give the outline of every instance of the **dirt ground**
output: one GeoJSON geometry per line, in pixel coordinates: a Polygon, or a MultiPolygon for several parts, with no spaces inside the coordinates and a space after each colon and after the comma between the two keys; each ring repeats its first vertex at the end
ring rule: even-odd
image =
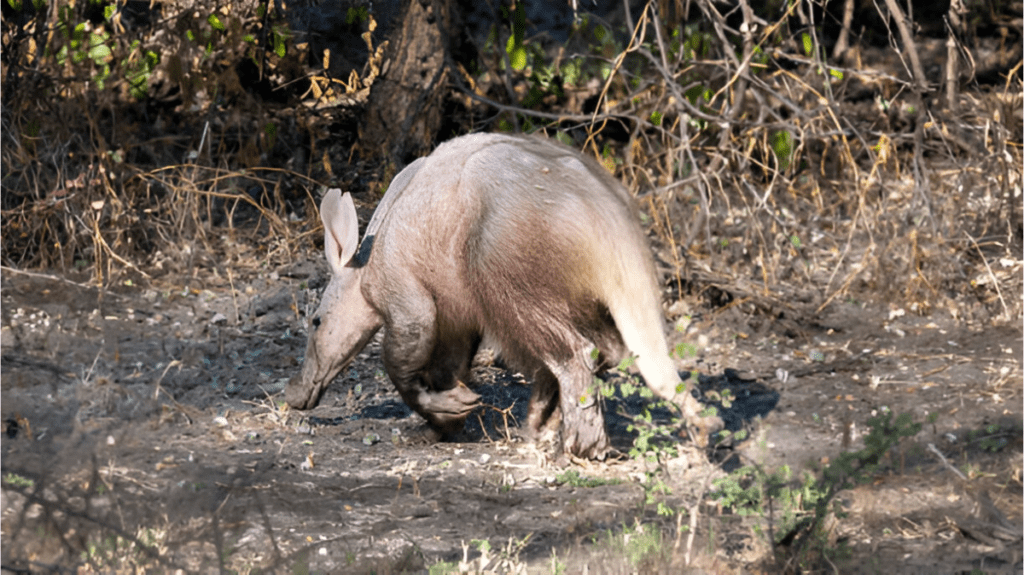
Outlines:
{"type": "MultiPolygon", "coordinates": [[[[689,508],[696,522],[692,541],[645,502],[645,465],[625,457],[602,463],[576,461],[568,467],[592,482],[568,481],[543,450],[516,437],[529,392],[521,377],[484,362],[474,372],[486,404],[458,442],[430,442],[421,419],[401,403],[382,370],[376,341],[330,389],[319,407],[305,414],[285,410],[277,393],[298,369],[305,344],[303,318],[327,272],[313,254],[309,260],[243,279],[210,273],[149,288],[125,286],[114,293],[41,276],[7,272],[2,277],[3,552],[3,572],[126,572],[145,564],[151,572],[212,573],[419,572],[443,561],[498,573],[526,567],[531,572],[610,573],[647,571],[627,552],[616,552],[613,534],[637,535],[638,522],[659,523],[677,539],[660,542],[666,556],[651,570],[681,573],[688,555],[695,573],[766,572],[771,557],[763,520],[724,513],[709,494],[711,481],[741,463],[813,471],[845,449],[859,448],[868,418],[882,410],[935,418],[865,485],[841,494],[847,514],[831,531],[850,552],[836,564],[841,573],[1021,573],[1021,329],[956,321],[939,313],[926,317],[851,302],[835,303],[815,318],[773,320],[742,313],[739,307],[699,310],[685,336],[701,353],[689,367],[711,375],[734,369],[779,394],[778,404],[763,420],[746,422],[755,439],[709,454],[682,442],[680,457],[667,463],[668,503],[689,508]],[[930,443],[967,477],[961,480],[927,447],[930,443]],[[491,542],[490,555],[482,558],[474,539],[491,542]]],[[[616,447],[628,452],[631,436],[623,421],[610,417],[616,447]]]]}

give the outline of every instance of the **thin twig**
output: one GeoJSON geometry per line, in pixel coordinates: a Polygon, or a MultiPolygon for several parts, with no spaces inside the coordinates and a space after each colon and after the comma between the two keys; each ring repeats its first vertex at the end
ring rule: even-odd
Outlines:
{"type": "Polygon", "coordinates": [[[7,273],[12,273],[29,277],[67,284],[83,290],[98,290],[119,299],[126,300],[131,299],[120,294],[113,292],[99,286],[96,286],[74,282],[65,278],[53,275],[26,271],[0,265],[0,270],[7,273]]]}
{"type": "Polygon", "coordinates": [[[174,359],[166,366],[161,375],[154,384],[154,389],[153,398],[154,400],[158,399],[160,391],[162,391],[173,401],[177,403],[173,396],[172,396],[161,388],[161,383],[169,370],[173,367],[177,366],[180,371],[181,365],[181,361],[174,359]]]}
{"type": "Polygon", "coordinates": [[[929,450],[935,454],[943,465],[951,472],[964,482],[968,478],[961,472],[949,463],[945,456],[936,448],[934,444],[930,443],[927,446],[929,450]]]}
{"type": "Polygon", "coordinates": [[[975,249],[978,253],[991,279],[996,291],[998,297],[1003,308],[1004,315],[1008,320],[1010,317],[1010,313],[999,286],[999,282],[991,268],[986,257],[970,233],[964,231],[965,234],[970,240],[975,249]]]}
{"type": "Polygon", "coordinates": [[[597,120],[614,119],[624,120],[630,122],[635,121],[636,117],[626,114],[602,114],[594,115],[560,114],[541,112],[504,104],[477,94],[461,83],[456,76],[456,89],[470,98],[502,111],[507,111],[534,117],[559,121],[574,121],[584,123],[592,123],[597,120]]]}
{"type": "Polygon", "coordinates": [[[884,0],[892,18],[895,22],[901,37],[904,50],[909,56],[911,64],[911,68],[915,86],[921,92],[926,92],[930,90],[918,53],[910,28],[907,17],[900,7],[896,0],[884,0]]]}
{"type": "Polygon", "coordinates": [[[237,326],[241,321],[237,300],[236,293],[233,282],[233,275],[231,270],[231,266],[227,266],[226,269],[229,281],[229,288],[231,292],[232,301],[235,314],[235,322],[237,326]]]}
{"type": "Polygon", "coordinates": [[[693,505],[688,512],[690,516],[689,525],[689,532],[687,538],[686,550],[684,556],[684,565],[691,565],[692,549],[697,529],[697,521],[699,517],[699,508],[704,498],[709,482],[718,469],[713,466],[705,475],[699,492],[693,505]]]}

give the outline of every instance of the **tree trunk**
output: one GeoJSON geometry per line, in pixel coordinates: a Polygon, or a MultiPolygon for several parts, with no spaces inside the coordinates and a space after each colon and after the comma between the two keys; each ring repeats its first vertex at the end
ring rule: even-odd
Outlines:
{"type": "Polygon", "coordinates": [[[444,99],[448,86],[448,67],[446,63],[451,61],[452,0],[404,0],[401,13],[391,34],[382,76],[372,86],[360,135],[360,147],[363,157],[393,160],[402,165],[429,152],[441,124],[444,99]]]}
{"type": "Polygon", "coordinates": [[[959,53],[957,43],[957,37],[963,34],[964,29],[962,17],[968,12],[962,0],[952,0],[950,4],[947,19],[947,40],[946,44],[947,50],[946,75],[946,92],[947,106],[950,111],[955,113],[958,109],[959,97],[958,93],[959,83],[959,53]]]}
{"type": "Polygon", "coordinates": [[[839,35],[833,49],[833,59],[840,62],[846,62],[846,53],[849,48],[849,35],[854,13],[854,0],[845,0],[843,8],[842,25],[839,35]]]}

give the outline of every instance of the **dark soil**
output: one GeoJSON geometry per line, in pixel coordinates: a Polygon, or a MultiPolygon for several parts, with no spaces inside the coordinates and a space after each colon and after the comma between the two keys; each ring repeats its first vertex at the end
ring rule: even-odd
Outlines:
{"type": "MultiPolygon", "coordinates": [[[[841,494],[847,513],[830,528],[831,545],[849,552],[833,560],[841,573],[1021,573],[1022,327],[978,325],[933,313],[929,318],[853,302],[833,303],[820,314],[774,319],[746,315],[739,307],[703,310],[684,337],[701,352],[684,367],[704,373],[704,383],[730,386],[749,415],[773,407],[764,419],[743,422],[754,434],[747,442],[707,453],[680,439],[680,456],[666,462],[662,476],[673,491],[665,501],[697,518],[694,541],[645,503],[644,474],[657,466],[628,458],[555,467],[547,449],[517,437],[529,390],[522,378],[482,359],[473,372],[485,401],[456,442],[433,442],[422,420],[402,404],[383,371],[375,341],[330,388],[318,408],[302,414],[282,408],[279,391],[298,370],[305,344],[304,314],[316,303],[307,283],[318,283],[326,268],[315,258],[231,282],[212,273],[146,287],[103,291],[37,275],[5,273],[2,280],[3,554],[3,572],[129,572],[144,564],[150,572],[417,572],[445,560],[478,571],[485,562],[473,540],[489,540],[490,572],[551,572],[559,564],[571,573],[682,572],[684,552],[705,572],[768,572],[773,570],[765,518],[725,514],[708,495],[712,480],[746,463],[813,473],[843,451],[861,448],[867,419],[887,409],[928,423],[873,475],[873,481],[841,494]],[[611,533],[635,533],[639,521],[663,526],[665,558],[650,568],[616,548],[611,533]],[[960,480],[935,452],[967,476],[960,480]],[[570,481],[566,468],[593,482],[570,481]]],[[[628,453],[633,437],[624,416],[608,416],[615,447],[628,453]]],[[[608,403],[608,412],[637,413],[636,400],[608,403]]]]}

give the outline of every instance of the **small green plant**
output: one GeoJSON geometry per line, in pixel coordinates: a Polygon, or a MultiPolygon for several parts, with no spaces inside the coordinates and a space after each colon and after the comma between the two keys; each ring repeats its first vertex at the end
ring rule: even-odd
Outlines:
{"type": "Polygon", "coordinates": [[[567,566],[565,563],[560,562],[557,558],[557,549],[554,547],[552,547],[551,552],[551,559],[549,571],[552,575],[562,575],[566,572],[567,566]]]}
{"type": "Polygon", "coordinates": [[[967,435],[967,439],[971,444],[976,446],[983,451],[994,453],[1001,451],[1009,445],[1009,437],[1020,434],[1020,430],[1004,429],[995,424],[990,424],[981,429],[970,431],[967,435]]]}
{"type": "Polygon", "coordinates": [[[362,26],[366,22],[369,20],[370,16],[369,12],[366,7],[362,6],[357,7],[349,7],[346,16],[346,24],[351,26],[356,25],[362,26]]]}
{"type": "MultiPolygon", "coordinates": [[[[498,68],[522,79],[527,87],[519,102],[520,107],[530,109],[549,104],[553,100],[563,100],[566,96],[566,91],[586,84],[592,79],[607,80],[614,69],[614,58],[623,48],[611,30],[585,16],[574,25],[568,43],[575,43],[584,45],[582,53],[552,62],[542,43],[526,39],[526,21],[524,3],[516,3],[513,8],[503,7],[502,14],[509,34],[503,45],[499,40],[501,31],[499,26],[492,26],[482,52],[495,60],[498,68]]],[[[521,131],[528,132],[537,129],[536,119],[523,115],[516,115],[521,131]]],[[[516,129],[512,118],[506,117],[498,120],[499,130],[510,131],[516,129]]],[[[639,84],[640,74],[634,74],[634,88],[639,84]]],[[[482,75],[487,71],[478,68],[477,73],[482,75]]],[[[660,117],[655,117],[655,121],[660,122],[660,117]]]]}
{"type": "Polygon", "coordinates": [[[674,352],[675,356],[681,359],[692,359],[697,357],[698,353],[698,348],[694,344],[686,342],[681,342],[675,347],[674,352]]]}
{"type": "Polygon", "coordinates": [[[445,575],[459,573],[461,572],[458,563],[452,562],[439,562],[429,567],[428,570],[429,575],[445,575]]]}
{"type": "Polygon", "coordinates": [[[166,551],[163,543],[167,533],[150,528],[141,528],[135,538],[128,538],[117,535],[107,535],[87,542],[81,554],[82,563],[88,563],[99,571],[124,572],[144,572],[152,568],[156,557],[166,551]]]}
{"type": "Polygon", "coordinates": [[[30,488],[34,486],[34,480],[12,473],[7,473],[3,478],[4,483],[17,487],[30,488]]]}
{"type": "Polygon", "coordinates": [[[111,41],[110,34],[101,27],[95,28],[88,22],[75,22],[75,14],[72,6],[64,6],[58,12],[58,19],[57,28],[63,38],[64,43],[56,55],[57,62],[60,66],[75,65],[91,62],[94,66],[91,79],[99,89],[103,89],[105,80],[109,77],[111,72],[109,64],[112,58],[111,41]]]}
{"type": "Polygon", "coordinates": [[[786,170],[791,164],[794,149],[793,146],[793,135],[787,130],[781,130],[772,135],[771,140],[771,147],[777,159],[780,170],[786,170]]]}
{"type": "Polygon", "coordinates": [[[616,555],[625,557],[629,564],[639,572],[654,571],[660,571],[659,566],[668,565],[671,547],[667,545],[663,533],[657,525],[651,524],[641,524],[638,520],[634,527],[624,526],[621,532],[607,531],[605,537],[607,546],[616,555]]]}
{"type": "Polygon", "coordinates": [[[614,485],[621,484],[623,481],[616,479],[609,479],[591,478],[581,475],[577,469],[568,469],[563,473],[556,475],[555,479],[560,484],[575,487],[590,488],[605,485],[614,485]]]}
{"type": "Polygon", "coordinates": [[[669,45],[668,52],[672,59],[680,58],[685,61],[706,57],[709,53],[713,42],[710,33],[702,31],[698,24],[687,24],[678,27],[673,30],[671,35],[672,39],[669,45]]]}
{"type": "Polygon", "coordinates": [[[625,415],[632,420],[626,430],[637,435],[628,453],[630,457],[645,464],[646,469],[642,483],[645,491],[644,505],[656,505],[659,515],[671,515],[676,512],[665,505],[661,496],[670,494],[671,490],[663,478],[666,461],[678,456],[675,433],[680,427],[679,417],[673,417],[667,422],[656,421],[653,411],[667,406],[665,401],[651,401],[654,397],[652,390],[648,387],[642,385],[633,377],[627,375],[622,371],[633,362],[624,360],[618,368],[622,376],[617,383],[605,383],[595,378],[595,385],[601,385],[601,392],[606,398],[615,395],[616,386],[623,399],[636,396],[644,400],[641,412],[636,415],[625,415]]]}
{"type": "Polygon", "coordinates": [[[437,563],[428,569],[429,574],[464,573],[522,573],[526,571],[525,565],[519,557],[532,536],[532,534],[519,539],[510,536],[508,543],[495,554],[491,544],[488,540],[472,540],[469,544],[463,543],[463,560],[456,564],[448,562],[437,563]],[[480,555],[473,560],[469,558],[470,546],[474,546],[480,555]]]}
{"type": "Polygon", "coordinates": [[[913,422],[909,413],[894,417],[891,411],[886,410],[866,422],[870,430],[864,441],[866,447],[857,451],[842,453],[830,464],[825,467],[817,478],[808,472],[804,474],[799,483],[793,484],[788,466],[769,472],[758,465],[743,466],[713,483],[718,501],[738,514],[765,517],[769,538],[773,545],[784,539],[792,539],[793,543],[787,548],[789,555],[801,564],[814,562],[816,557],[835,557],[846,552],[842,547],[836,548],[830,545],[823,525],[829,515],[842,516],[836,497],[839,492],[871,479],[880,469],[887,454],[904,438],[916,435],[921,430],[921,424],[913,422]]]}

